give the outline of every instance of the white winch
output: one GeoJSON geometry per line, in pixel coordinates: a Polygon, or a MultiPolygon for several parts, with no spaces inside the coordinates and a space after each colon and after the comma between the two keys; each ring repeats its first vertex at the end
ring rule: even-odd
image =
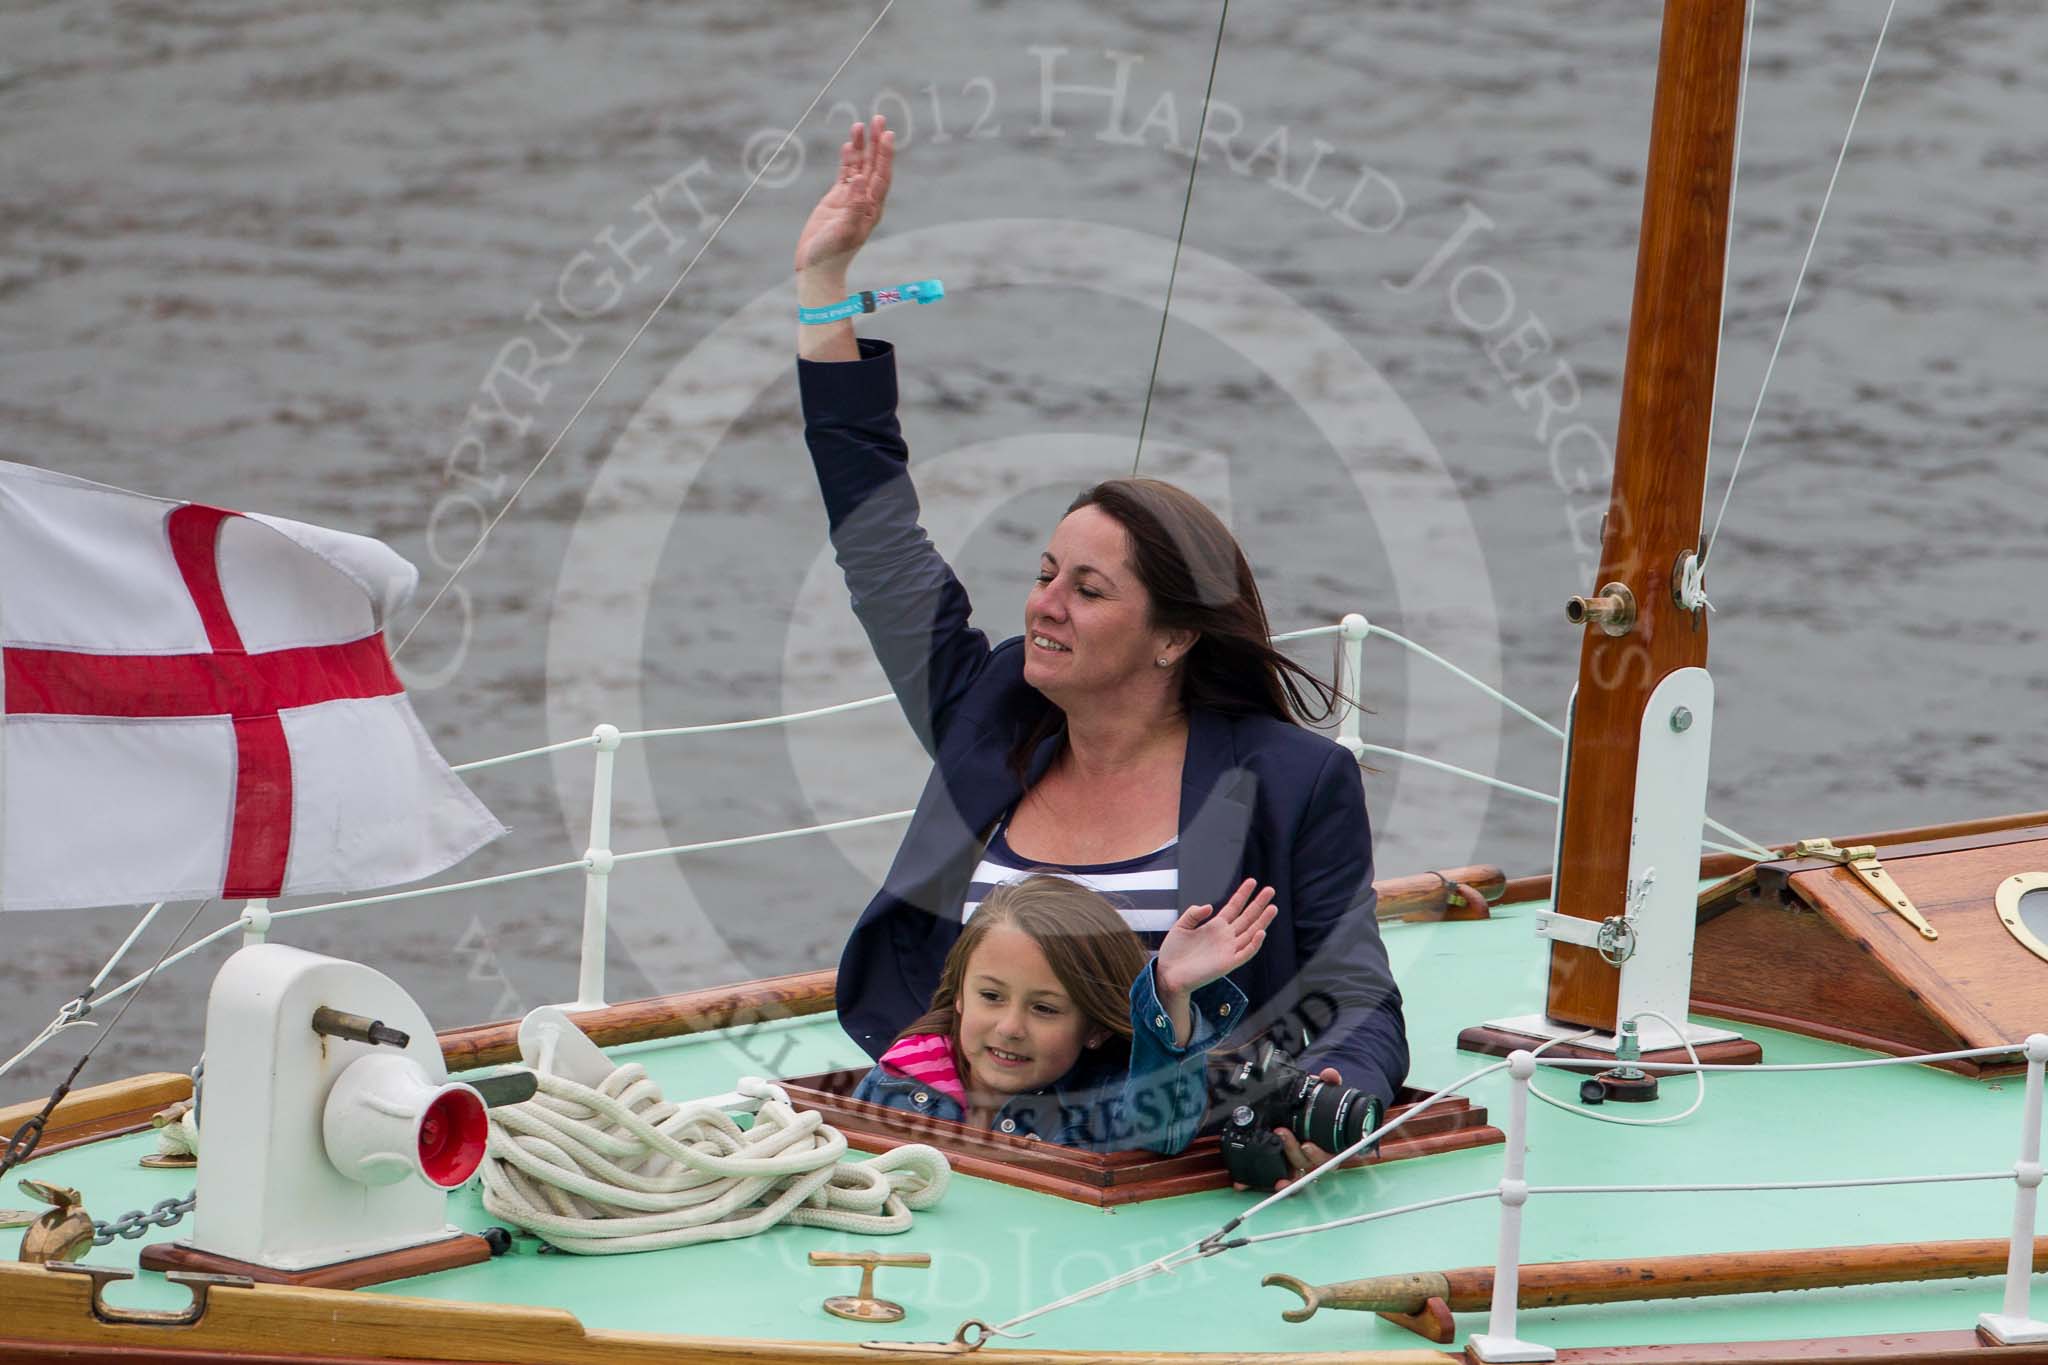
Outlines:
{"type": "Polygon", "coordinates": [[[434,1030],[417,1004],[391,979],[366,966],[274,943],[244,947],[225,963],[211,987],[206,1026],[206,1065],[196,1207],[186,1248],[281,1270],[301,1270],[456,1237],[460,1231],[446,1223],[446,1192],[466,1182],[481,1162],[489,1134],[485,1101],[473,1086],[449,1082],[434,1030]]]}

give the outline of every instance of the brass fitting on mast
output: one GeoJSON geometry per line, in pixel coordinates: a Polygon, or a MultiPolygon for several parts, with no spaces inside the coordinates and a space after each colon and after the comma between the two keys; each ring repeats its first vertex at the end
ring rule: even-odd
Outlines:
{"type": "Polygon", "coordinates": [[[1612,582],[1602,588],[1599,595],[1590,597],[1572,596],[1566,604],[1567,620],[1576,625],[1590,623],[1597,625],[1609,636],[1620,636],[1628,633],[1634,628],[1637,618],[1636,601],[1630,589],[1624,583],[1612,582]]]}

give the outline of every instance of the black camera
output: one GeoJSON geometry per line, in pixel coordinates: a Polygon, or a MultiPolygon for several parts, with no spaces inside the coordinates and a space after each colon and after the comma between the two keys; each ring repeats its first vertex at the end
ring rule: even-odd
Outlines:
{"type": "Polygon", "coordinates": [[[1346,1149],[1382,1123],[1382,1101],[1355,1088],[1332,1084],[1293,1065],[1271,1042],[1265,1042],[1223,1082],[1221,1098],[1232,1105],[1220,1135],[1222,1153],[1232,1180],[1255,1189],[1269,1189],[1291,1175],[1283,1143],[1273,1129],[1288,1128],[1301,1143],[1311,1143],[1333,1153],[1346,1149]]]}

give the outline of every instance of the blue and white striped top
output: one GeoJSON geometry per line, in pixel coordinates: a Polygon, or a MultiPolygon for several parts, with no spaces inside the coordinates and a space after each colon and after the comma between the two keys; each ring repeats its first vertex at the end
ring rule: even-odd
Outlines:
{"type": "Polygon", "coordinates": [[[964,896],[961,917],[963,925],[996,886],[1021,880],[1035,871],[1062,875],[1105,896],[1140,937],[1148,951],[1156,951],[1178,917],[1178,837],[1147,854],[1116,862],[1092,865],[1036,864],[1018,856],[1006,842],[1006,818],[991,836],[964,896]]]}

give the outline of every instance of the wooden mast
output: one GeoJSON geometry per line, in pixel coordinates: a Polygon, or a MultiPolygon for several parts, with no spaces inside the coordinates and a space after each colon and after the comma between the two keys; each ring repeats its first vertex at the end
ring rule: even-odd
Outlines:
{"type": "MultiPolygon", "coordinates": [[[[1624,912],[1642,710],[1656,684],[1672,671],[1707,662],[1705,614],[1684,611],[1673,597],[1673,574],[1683,552],[1698,552],[1722,294],[1746,3],[1742,0],[1668,0],[1662,35],[1611,498],[1604,528],[1596,595],[1617,582],[1632,595],[1636,619],[1626,633],[1612,635],[1593,621],[1585,626],[1558,858],[1556,909],[1598,921],[1624,912]]],[[[1546,1013],[1556,1020],[1606,1029],[1615,1027],[1619,973],[1589,948],[1553,943],[1546,1013]]]]}

